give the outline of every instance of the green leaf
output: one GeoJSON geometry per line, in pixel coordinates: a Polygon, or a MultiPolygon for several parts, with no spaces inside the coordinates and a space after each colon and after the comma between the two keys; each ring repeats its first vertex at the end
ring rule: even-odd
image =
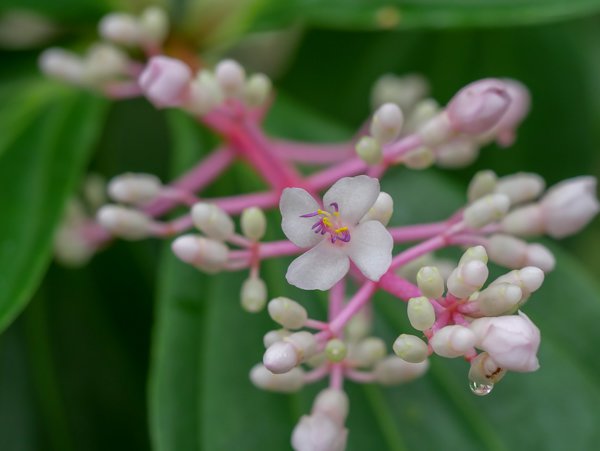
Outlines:
{"type": "Polygon", "coordinates": [[[298,22],[313,26],[347,29],[377,30],[382,29],[436,28],[452,28],[481,26],[494,27],[510,25],[520,25],[559,21],[571,18],[588,15],[600,11],[600,2],[595,0],[437,0],[290,0],[285,2],[275,1],[268,3],[257,20],[256,28],[277,28],[298,22]]]}
{"type": "Polygon", "coordinates": [[[79,179],[101,128],[105,102],[76,91],[65,92],[54,87],[55,93],[52,97],[52,102],[40,102],[38,114],[33,115],[27,114],[23,119],[27,124],[14,124],[18,130],[7,143],[7,147],[0,157],[0,204],[2,208],[2,220],[0,226],[0,328],[5,328],[27,303],[39,282],[51,256],[52,239],[55,228],[60,220],[63,207],[79,179]]]}

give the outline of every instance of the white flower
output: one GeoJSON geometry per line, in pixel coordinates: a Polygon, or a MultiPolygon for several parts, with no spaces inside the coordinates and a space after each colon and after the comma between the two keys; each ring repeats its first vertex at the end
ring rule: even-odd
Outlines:
{"type": "Polygon", "coordinates": [[[292,446],[295,451],[344,451],[346,445],[348,430],[327,415],[322,413],[317,412],[309,416],[304,415],[294,429],[292,436],[292,446]]]}
{"type": "Polygon", "coordinates": [[[289,283],[303,289],[328,290],[346,275],[349,269],[351,260],[368,279],[376,281],[385,273],[391,264],[393,240],[386,228],[378,221],[371,220],[358,224],[375,202],[380,192],[379,181],[366,175],[339,179],[323,196],[323,210],[309,193],[299,188],[288,188],[284,190],[280,202],[280,208],[282,215],[282,228],[288,239],[298,246],[311,249],[294,260],[288,269],[286,276],[289,283]]]}
{"type": "Polygon", "coordinates": [[[518,316],[514,315],[489,318],[482,318],[474,320],[470,326],[476,337],[475,346],[487,352],[494,361],[501,367],[505,369],[520,372],[532,372],[539,368],[537,353],[540,342],[540,332],[533,322],[523,313],[519,312],[518,316]]]}

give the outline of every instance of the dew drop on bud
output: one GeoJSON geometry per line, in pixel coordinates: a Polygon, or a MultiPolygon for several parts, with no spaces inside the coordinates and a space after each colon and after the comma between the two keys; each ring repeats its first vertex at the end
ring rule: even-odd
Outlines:
{"type": "Polygon", "coordinates": [[[471,381],[469,383],[470,390],[471,388],[472,393],[478,396],[484,396],[490,394],[493,389],[494,385],[492,384],[482,384],[477,382],[471,381]]]}

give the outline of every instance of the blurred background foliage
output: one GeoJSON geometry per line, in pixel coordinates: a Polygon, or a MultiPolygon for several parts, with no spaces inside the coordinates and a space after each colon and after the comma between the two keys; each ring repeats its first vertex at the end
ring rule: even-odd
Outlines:
{"type": "MultiPolygon", "coordinates": [[[[139,10],[147,3],[140,0],[1,0],[0,30],[14,9],[34,11],[53,21],[43,40],[16,45],[9,37],[23,38],[26,29],[0,34],[0,208],[0,325],[7,328],[0,337],[0,447],[3,451],[136,449],[179,450],[287,450],[292,426],[309,407],[315,388],[293,396],[264,393],[252,388],[246,374],[262,354],[261,336],[273,325],[265,315],[248,315],[237,306],[240,274],[206,277],[174,260],[164,242],[114,243],[81,269],[67,269],[51,263],[51,239],[66,200],[77,189],[88,169],[108,177],[127,171],[153,172],[165,180],[181,172],[216,143],[216,139],[179,112],[157,112],[141,99],[115,103],[42,79],[35,66],[38,53],[49,44],[82,49],[95,38],[95,23],[110,8],[139,10]]],[[[538,172],[551,184],[569,176],[600,173],[600,0],[288,0],[174,0],[164,2],[176,23],[179,41],[198,46],[207,62],[229,52],[254,69],[271,71],[279,95],[266,124],[271,134],[309,140],[337,140],[349,137],[369,113],[369,89],[380,74],[418,72],[430,78],[434,97],[444,103],[463,84],[485,76],[516,77],[532,89],[533,109],[512,149],[486,148],[475,165],[459,171],[391,171],[383,185],[396,198],[395,224],[442,219],[463,202],[465,185],[477,169],[492,168],[502,175],[521,170],[538,172]]],[[[559,266],[525,309],[542,330],[541,371],[528,375],[511,374],[485,399],[476,398],[468,391],[465,362],[434,360],[430,373],[417,383],[390,389],[348,385],[352,401],[350,450],[539,450],[595,450],[600,436],[600,363],[598,359],[600,306],[600,221],[596,221],[579,235],[554,246],[559,266]]],[[[403,305],[383,295],[378,300],[377,330],[390,342],[406,325],[403,305]]],[[[269,263],[263,272],[273,294],[293,293],[318,315],[324,299],[285,286],[281,264],[269,263]]],[[[245,167],[235,166],[207,194],[220,195],[258,188],[261,184],[245,167]]],[[[270,239],[279,237],[276,212],[271,217],[270,239]]]]}

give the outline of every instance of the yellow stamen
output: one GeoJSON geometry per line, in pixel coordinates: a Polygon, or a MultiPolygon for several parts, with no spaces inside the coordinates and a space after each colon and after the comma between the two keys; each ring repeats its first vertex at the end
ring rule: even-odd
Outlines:
{"type": "Polygon", "coordinates": [[[336,217],[339,217],[339,212],[335,211],[337,212],[335,212],[332,214],[336,217]]]}
{"type": "Polygon", "coordinates": [[[331,228],[332,226],[332,224],[330,220],[326,217],[322,219],[322,221],[325,226],[331,228]]]}
{"type": "Polygon", "coordinates": [[[335,233],[340,233],[348,230],[348,227],[344,226],[346,227],[340,227],[342,228],[335,229],[335,233]]]}
{"type": "Polygon", "coordinates": [[[331,216],[329,212],[319,209],[317,211],[318,215],[329,216],[331,216]]]}

